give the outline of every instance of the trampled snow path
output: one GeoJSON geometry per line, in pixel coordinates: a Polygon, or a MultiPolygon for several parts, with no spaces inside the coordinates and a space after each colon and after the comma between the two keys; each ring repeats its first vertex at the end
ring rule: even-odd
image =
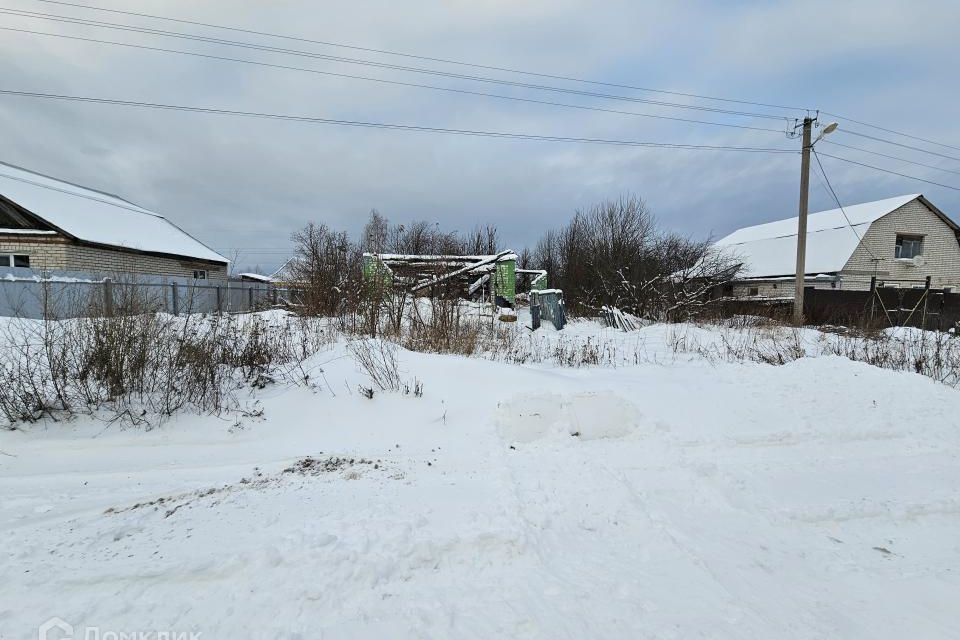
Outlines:
{"type": "Polygon", "coordinates": [[[809,358],[781,367],[688,362],[609,369],[563,370],[403,352],[403,367],[424,382],[424,398],[379,394],[369,401],[352,391],[363,378],[349,359],[334,360],[324,368],[336,394],[275,386],[260,393],[265,418],[246,420],[242,430],[214,417],[185,416],[148,433],[81,421],[0,433],[0,529],[0,638],[35,638],[40,623],[56,615],[80,630],[202,632],[202,638],[494,638],[950,638],[960,629],[960,463],[960,393],[916,375],[888,372],[833,357],[809,358]]]}

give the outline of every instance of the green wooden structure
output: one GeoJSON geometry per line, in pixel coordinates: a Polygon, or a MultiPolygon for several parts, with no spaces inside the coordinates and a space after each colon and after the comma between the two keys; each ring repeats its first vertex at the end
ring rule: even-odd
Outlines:
{"type": "Polygon", "coordinates": [[[516,290],[516,256],[508,259],[498,260],[495,264],[493,291],[496,296],[505,300],[512,306],[515,304],[516,290]]]}
{"type": "Polygon", "coordinates": [[[459,290],[465,299],[477,295],[499,301],[504,306],[514,306],[516,298],[516,254],[509,250],[490,255],[417,255],[370,253],[364,253],[362,267],[363,277],[366,282],[378,282],[414,293],[428,289],[459,290]]]}

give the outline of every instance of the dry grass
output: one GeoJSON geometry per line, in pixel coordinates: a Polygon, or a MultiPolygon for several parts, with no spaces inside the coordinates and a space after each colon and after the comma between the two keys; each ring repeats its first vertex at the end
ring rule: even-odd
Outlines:
{"type": "Polygon", "coordinates": [[[298,384],[310,380],[305,361],[337,338],[318,320],[293,317],[277,318],[193,315],[177,317],[152,312],[128,315],[40,321],[16,320],[6,324],[0,334],[0,413],[8,423],[31,422],[44,418],[58,420],[80,413],[101,415],[109,419],[149,425],[184,409],[214,413],[237,408],[236,391],[246,386],[261,387],[279,378],[298,384]]]}

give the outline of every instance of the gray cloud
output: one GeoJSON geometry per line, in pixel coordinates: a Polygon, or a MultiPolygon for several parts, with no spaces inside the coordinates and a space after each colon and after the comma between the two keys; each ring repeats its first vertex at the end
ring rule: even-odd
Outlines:
{"type": "MultiPolygon", "coordinates": [[[[564,222],[574,210],[630,191],[644,197],[667,228],[698,236],[724,233],[739,225],[795,213],[799,165],[797,157],[630,148],[513,141],[336,127],[0,97],[1,159],[112,192],[160,211],[216,248],[288,248],[290,233],[312,219],[357,232],[371,207],[400,222],[420,217],[460,231],[485,222],[497,223],[512,246],[533,243],[544,228],[564,222]]],[[[322,3],[179,2],[136,2],[136,10],[389,49],[665,88],[813,106],[939,139],[960,143],[960,128],[952,113],[957,90],[950,81],[955,48],[950,32],[960,16],[953,1],[899,2],[797,3],[593,2],[322,3]]],[[[547,134],[714,144],[799,147],[781,134],[740,131],[456,95],[4,32],[0,34],[1,87],[328,117],[547,134]]],[[[677,112],[650,106],[553,95],[375,69],[1,16],[0,24],[200,51],[357,74],[645,112],[744,122],[721,115],[677,112]]],[[[959,193],[824,159],[830,177],[844,201],[854,202],[920,191],[960,219],[959,193]]],[[[955,185],[954,176],[833,148],[832,152],[955,185]]],[[[439,68],[443,65],[281,42],[285,46],[439,68]]],[[[17,8],[90,17],[90,13],[24,0],[14,1],[17,8]]],[[[239,262],[274,267],[283,256],[246,251],[239,262]]],[[[889,147],[886,152],[956,169],[960,164],[889,147]]],[[[814,178],[811,204],[817,209],[831,206],[826,192],[814,178]]],[[[868,147],[871,143],[837,133],[835,140],[868,147]]],[[[153,24],[99,13],[97,19],[153,24]]],[[[101,5],[129,9],[129,4],[99,0],[101,5]]],[[[264,42],[252,36],[223,35],[230,38],[264,42]]],[[[762,119],[751,124],[782,126],[762,119]]]]}

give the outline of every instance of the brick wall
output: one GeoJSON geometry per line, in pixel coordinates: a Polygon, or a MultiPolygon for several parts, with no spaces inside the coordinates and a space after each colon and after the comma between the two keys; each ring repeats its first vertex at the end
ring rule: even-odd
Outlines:
{"type": "Polygon", "coordinates": [[[922,280],[931,275],[933,288],[960,287],[960,244],[954,231],[938,216],[918,200],[914,200],[874,222],[863,236],[863,240],[851,256],[841,272],[843,279],[843,289],[868,290],[871,276],[875,269],[879,280],[922,280]],[[897,234],[923,236],[922,254],[926,263],[921,267],[914,266],[907,260],[899,260],[894,257],[897,234]],[[880,259],[874,263],[874,255],[880,259]]]}
{"type": "Polygon", "coordinates": [[[119,250],[91,247],[78,244],[60,236],[8,236],[0,236],[0,254],[29,254],[32,269],[90,273],[94,276],[121,278],[130,274],[137,275],[192,279],[194,270],[207,270],[208,280],[225,280],[227,276],[226,265],[218,265],[178,258],[153,256],[119,250]]]}
{"type": "Polygon", "coordinates": [[[38,236],[16,235],[0,236],[0,254],[21,254],[30,256],[31,268],[49,270],[61,270],[66,268],[66,262],[67,240],[59,236],[38,236]]]}
{"type": "Polygon", "coordinates": [[[73,244],[67,247],[65,260],[66,270],[92,273],[107,276],[118,274],[133,274],[192,279],[194,270],[207,270],[209,280],[223,280],[227,278],[226,265],[216,265],[185,259],[151,256],[115,250],[97,248],[73,244]]]}
{"type": "MultiPolygon", "coordinates": [[[[771,298],[786,297],[793,298],[795,289],[795,283],[793,279],[778,279],[778,280],[739,282],[733,284],[733,296],[739,298],[751,297],[750,292],[752,288],[757,288],[757,296],[771,298]]],[[[825,280],[821,281],[807,280],[806,287],[813,287],[819,289],[833,289],[831,281],[825,280]]],[[[841,283],[837,282],[835,287],[840,287],[841,283]]]]}

